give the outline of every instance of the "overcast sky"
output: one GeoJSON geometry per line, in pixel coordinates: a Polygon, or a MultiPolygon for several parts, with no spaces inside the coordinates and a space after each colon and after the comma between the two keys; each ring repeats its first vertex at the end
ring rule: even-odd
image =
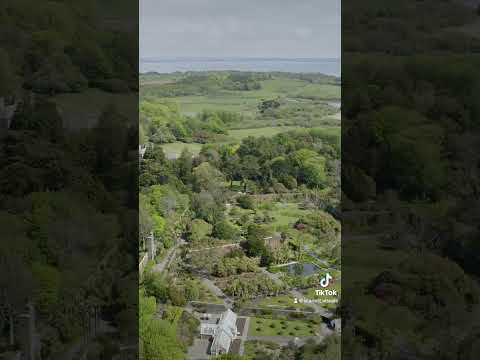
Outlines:
{"type": "Polygon", "coordinates": [[[341,46],[341,0],[140,0],[140,58],[185,56],[202,57],[281,57],[290,58],[313,57],[326,57],[339,58],[341,46]]]}

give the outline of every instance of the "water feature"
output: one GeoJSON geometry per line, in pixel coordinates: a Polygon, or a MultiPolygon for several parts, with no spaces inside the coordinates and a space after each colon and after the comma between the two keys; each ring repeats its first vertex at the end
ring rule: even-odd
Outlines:
{"type": "Polygon", "coordinates": [[[310,263],[294,263],[296,264],[291,264],[285,267],[285,271],[289,274],[291,275],[302,276],[309,276],[314,274],[318,272],[319,268],[315,265],[310,263]]]}
{"type": "Polygon", "coordinates": [[[251,71],[276,71],[300,73],[322,73],[328,75],[339,77],[341,76],[341,59],[319,58],[308,59],[282,58],[201,58],[178,57],[174,58],[140,58],[140,73],[152,71],[163,73],[168,73],[189,71],[228,70],[251,71]]]}

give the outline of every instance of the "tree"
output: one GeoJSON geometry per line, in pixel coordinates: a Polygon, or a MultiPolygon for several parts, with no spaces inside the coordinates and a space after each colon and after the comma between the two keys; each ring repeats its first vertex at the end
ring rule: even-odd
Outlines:
{"type": "Polygon", "coordinates": [[[32,272],[34,280],[38,285],[37,289],[34,295],[35,303],[40,311],[46,313],[50,311],[58,302],[60,297],[60,274],[58,270],[51,266],[39,263],[35,263],[32,267],[32,272]]]}
{"type": "Polygon", "coordinates": [[[185,359],[185,350],[183,345],[178,341],[175,326],[166,320],[159,319],[155,316],[156,312],[156,302],[154,297],[147,297],[141,293],[139,299],[139,333],[141,354],[145,360],[181,360],[185,359]]]}
{"type": "Polygon", "coordinates": [[[241,158],[240,167],[238,171],[243,183],[244,191],[245,193],[247,190],[247,180],[255,180],[259,176],[260,170],[260,166],[256,157],[248,155],[241,158]]]}
{"type": "Polygon", "coordinates": [[[220,239],[231,240],[235,239],[238,233],[237,228],[227,220],[223,220],[215,224],[214,231],[214,236],[220,239]]]}
{"type": "Polygon", "coordinates": [[[178,177],[185,183],[191,183],[192,178],[193,158],[193,154],[186,148],[184,148],[181,153],[180,157],[178,158],[176,162],[176,166],[178,173],[178,177]]]}
{"type": "Polygon", "coordinates": [[[275,109],[279,107],[281,105],[279,101],[275,99],[271,100],[265,100],[260,103],[258,107],[258,108],[261,113],[265,113],[267,110],[271,109],[275,109]]]}
{"type": "Polygon", "coordinates": [[[196,243],[200,242],[206,237],[211,235],[213,228],[213,226],[205,221],[201,219],[194,219],[191,224],[190,229],[190,234],[189,238],[192,242],[196,242],[196,243]]]}
{"type": "Polygon", "coordinates": [[[185,296],[188,301],[193,301],[198,299],[200,295],[200,290],[199,286],[196,282],[192,280],[188,280],[185,285],[185,296]]]}
{"type": "Polygon", "coordinates": [[[16,90],[17,84],[17,79],[15,74],[15,70],[10,61],[8,53],[4,50],[0,48],[0,98],[2,97],[14,95],[14,91],[16,90]]]}
{"type": "Polygon", "coordinates": [[[236,201],[239,206],[244,209],[254,210],[255,208],[255,203],[252,197],[248,195],[242,195],[238,197],[237,197],[236,201]]]}
{"type": "Polygon", "coordinates": [[[153,220],[151,216],[151,206],[146,195],[141,193],[140,192],[139,199],[139,238],[142,242],[146,237],[150,235],[154,227],[153,220]]]}
{"type": "Polygon", "coordinates": [[[198,166],[193,170],[195,190],[199,192],[202,190],[206,190],[213,194],[221,193],[222,189],[224,188],[226,179],[222,172],[215,168],[208,162],[204,162],[198,166]]]}
{"type": "Polygon", "coordinates": [[[313,150],[305,149],[301,149],[293,154],[293,160],[298,170],[298,175],[301,181],[313,187],[319,187],[323,185],[326,179],[326,159],[313,150]]]}
{"type": "Polygon", "coordinates": [[[192,208],[195,213],[196,217],[204,220],[212,224],[214,224],[220,221],[224,218],[224,204],[220,201],[216,201],[215,197],[209,192],[205,191],[201,191],[200,193],[193,195],[193,201],[192,208]]]}

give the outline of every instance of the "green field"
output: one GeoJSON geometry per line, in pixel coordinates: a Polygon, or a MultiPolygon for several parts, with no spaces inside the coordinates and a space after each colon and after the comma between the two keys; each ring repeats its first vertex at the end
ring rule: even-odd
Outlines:
{"type": "Polygon", "coordinates": [[[255,305],[262,308],[275,308],[292,309],[309,310],[307,304],[297,303],[294,302],[294,298],[290,295],[281,295],[273,297],[268,297],[264,298],[255,305]]]}
{"type": "MultiPolygon", "coordinates": [[[[258,105],[261,101],[278,98],[283,98],[302,103],[308,104],[313,100],[340,100],[340,85],[326,84],[313,84],[307,81],[297,79],[281,78],[261,81],[262,88],[258,90],[243,91],[237,90],[222,90],[209,93],[205,95],[198,95],[176,96],[158,99],[161,101],[179,103],[182,114],[189,115],[193,115],[204,110],[220,110],[238,112],[248,116],[254,116],[257,111],[258,105]]],[[[140,85],[145,88],[158,86],[176,81],[173,76],[167,77],[147,77],[144,75],[140,85]]]]}
{"type": "Polygon", "coordinates": [[[175,158],[179,157],[182,152],[185,148],[189,150],[194,156],[198,155],[203,145],[204,144],[192,143],[188,143],[174,142],[176,143],[171,143],[162,145],[162,147],[167,157],[171,158],[175,158]]]}
{"type": "Polygon", "coordinates": [[[340,99],[341,95],[341,90],[340,86],[333,85],[327,84],[310,84],[301,88],[299,91],[295,92],[295,96],[302,98],[320,100],[335,100],[340,99]]]}
{"type": "Polygon", "coordinates": [[[250,320],[249,331],[248,336],[286,336],[303,337],[314,336],[318,329],[318,325],[311,322],[298,320],[284,320],[270,319],[255,317],[251,317],[250,320]]]}
{"type": "Polygon", "coordinates": [[[299,208],[299,204],[293,203],[274,203],[272,209],[268,212],[274,219],[270,226],[274,227],[278,231],[281,227],[292,226],[300,218],[311,213],[311,210],[305,210],[299,208]]]}
{"type": "MultiPolygon", "coordinates": [[[[271,137],[283,132],[305,128],[313,128],[320,129],[327,134],[340,136],[340,119],[338,111],[335,106],[330,105],[329,101],[338,101],[340,97],[340,86],[333,83],[331,79],[315,82],[282,74],[275,74],[273,78],[260,80],[261,88],[254,90],[228,90],[219,86],[215,79],[225,77],[225,73],[210,73],[211,78],[210,82],[202,78],[185,83],[190,75],[178,73],[174,74],[141,74],[140,83],[143,93],[140,97],[161,103],[177,103],[181,116],[194,117],[204,111],[218,111],[235,113],[241,115],[240,119],[233,123],[224,124],[229,135],[209,140],[221,143],[240,142],[247,137],[271,137]],[[259,105],[266,100],[275,100],[279,102],[280,106],[271,111],[259,111],[259,105]],[[159,97],[155,94],[164,94],[159,97]]],[[[203,145],[199,143],[184,143],[178,141],[161,145],[169,159],[177,158],[181,153],[186,147],[195,157],[199,153],[203,145]]],[[[283,224],[289,221],[288,215],[280,214],[278,224],[283,224]]]]}

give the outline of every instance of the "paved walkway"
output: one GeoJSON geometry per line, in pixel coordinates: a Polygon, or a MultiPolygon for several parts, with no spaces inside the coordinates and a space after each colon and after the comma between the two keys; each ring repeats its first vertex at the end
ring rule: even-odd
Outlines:
{"type": "Polygon", "coordinates": [[[193,249],[189,250],[190,253],[197,252],[199,252],[211,250],[224,248],[231,247],[240,247],[240,244],[238,243],[232,243],[228,244],[222,245],[210,247],[197,249],[193,249]]]}
{"type": "Polygon", "coordinates": [[[167,254],[162,261],[156,264],[153,269],[155,271],[153,272],[162,273],[165,269],[169,269],[168,268],[175,258],[177,254],[177,249],[186,242],[182,239],[180,239],[172,248],[168,250],[167,254]]]}
{"type": "Polygon", "coordinates": [[[245,323],[244,327],[243,332],[239,338],[241,341],[240,347],[239,356],[243,356],[245,349],[245,341],[247,340],[248,336],[250,320],[250,317],[245,317],[246,320],[245,323]]]}
{"type": "Polygon", "coordinates": [[[234,301],[229,297],[217,286],[216,286],[214,282],[209,279],[205,278],[202,278],[202,283],[220,299],[222,300],[224,305],[228,308],[232,308],[233,306],[234,301]]]}

